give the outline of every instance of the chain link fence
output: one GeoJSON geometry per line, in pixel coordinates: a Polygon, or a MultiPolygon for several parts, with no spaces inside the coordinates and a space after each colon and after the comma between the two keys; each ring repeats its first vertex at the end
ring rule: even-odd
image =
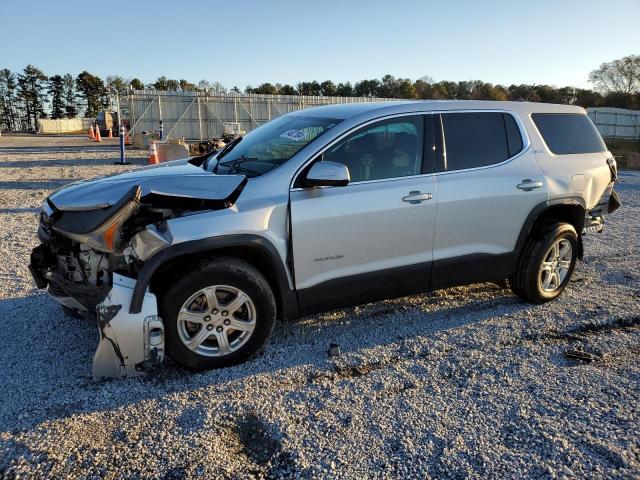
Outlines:
{"type": "Polygon", "coordinates": [[[593,122],[603,138],[630,139],[640,139],[640,111],[609,107],[596,107],[587,109],[588,115],[593,122]]]}
{"type": "Polygon", "coordinates": [[[224,124],[229,122],[239,124],[240,130],[248,132],[276,117],[294,111],[306,108],[325,105],[343,103],[391,101],[395,99],[360,97],[338,97],[238,94],[208,94],[204,92],[174,92],[144,90],[133,92],[127,99],[126,111],[121,100],[122,118],[129,118],[134,143],[141,144],[140,138],[143,131],[157,131],[162,120],[164,138],[183,138],[189,141],[222,137],[224,124]]]}

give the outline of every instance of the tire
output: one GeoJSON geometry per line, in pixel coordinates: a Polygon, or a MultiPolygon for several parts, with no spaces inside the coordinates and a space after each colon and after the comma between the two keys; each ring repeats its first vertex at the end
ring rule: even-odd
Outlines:
{"type": "Polygon", "coordinates": [[[244,362],[261,352],[273,329],[276,317],[276,305],[274,295],[268,283],[259,271],[245,261],[230,257],[218,257],[202,262],[160,294],[160,313],[164,322],[167,352],[176,362],[192,370],[203,370],[226,367],[244,362]],[[245,298],[241,294],[245,295],[247,300],[233,313],[234,302],[238,303],[245,298]],[[195,322],[184,320],[193,318],[195,322]]]}
{"type": "Polygon", "coordinates": [[[513,293],[529,302],[537,304],[545,303],[558,297],[566,287],[569,282],[577,260],[579,248],[578,236],[574,227],[566,223],[557,223],[545,227],[539,231],[533,233],[526,243],[520,258],[516,271],[509,281],[513,293]],[[566,250],[568,244],[571,251],[566,250]]]}

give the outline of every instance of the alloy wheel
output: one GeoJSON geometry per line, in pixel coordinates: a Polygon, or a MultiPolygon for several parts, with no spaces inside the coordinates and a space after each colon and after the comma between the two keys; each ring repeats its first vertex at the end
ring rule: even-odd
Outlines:
{"type": "Polygon", "coordinates": [[[245,345],[251,336],[256,326],[256,308],[250,297],[244,292],[236,287],[225,285],[217,285],[203,288],[192,295],[186,300],[180,309],[177,319],[177,327],[179,336],[184,345],[197,354],[209,357],[219,357],[228,355],[245,345]]]}
{"type": "Polygon", "coordinates": [[[540,288],[546,292],[552,292],[560,288],[567,276],[571,267],[573,255],[573,248],[571,242],[565,238],[560,238],[550,247],[545,256],[539,276],[539,280],[540,288]]]}

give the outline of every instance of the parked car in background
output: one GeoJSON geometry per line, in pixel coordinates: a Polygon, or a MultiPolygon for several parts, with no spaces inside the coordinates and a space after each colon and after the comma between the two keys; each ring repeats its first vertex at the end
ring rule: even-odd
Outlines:
{"type": "Polygon", "coordinates": [[[620,205],[614,190],[617,165],[584,110],[580,107],[520,102],[453,101],[400,101],[326,106],[286,114],[236,140],[216,153],[71,185],[54,192],[44,204],[38,233],[42,244],[33,251],[30,267],[37,284],[69,310],[96,312],[102,339],[94,360],[95,376],[134,375],[161,361],[165,350],[179,363],[195,370],[222,367],[245,361],[263,348],[276,321],[338,307],[477,282],[508,280],[515,294],[532,303],[548,302],[563,292],[583,251],[582,235],[602,230],[605,215],[620,205]]]}

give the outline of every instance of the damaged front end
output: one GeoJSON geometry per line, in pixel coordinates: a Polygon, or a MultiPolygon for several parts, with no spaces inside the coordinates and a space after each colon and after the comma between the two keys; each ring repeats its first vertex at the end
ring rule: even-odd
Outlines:
{"type": "Polygon", "coordinates": [[[32,251],[29,268],[38,287],[46,290],[51,297],[66,308],[97,319],[100,332],[100,343],[94,357],[93,377],[127,377],[143,373],[161,362],[164,355],[164,334],[155,296],[149,290],[145,293],[142,310],[136,314],[130,313],[129,305],[138,274],[147,259],[173,242],[168,222],[174,218],[203,211],[227,208],[234,204],[247,181],[244,176],[218,176],[186,163],[176,163],[173,168],[142,169],[121,175],[77,183],[53,193],[43,204],[38,232],[41,244],[32,251]]]}

